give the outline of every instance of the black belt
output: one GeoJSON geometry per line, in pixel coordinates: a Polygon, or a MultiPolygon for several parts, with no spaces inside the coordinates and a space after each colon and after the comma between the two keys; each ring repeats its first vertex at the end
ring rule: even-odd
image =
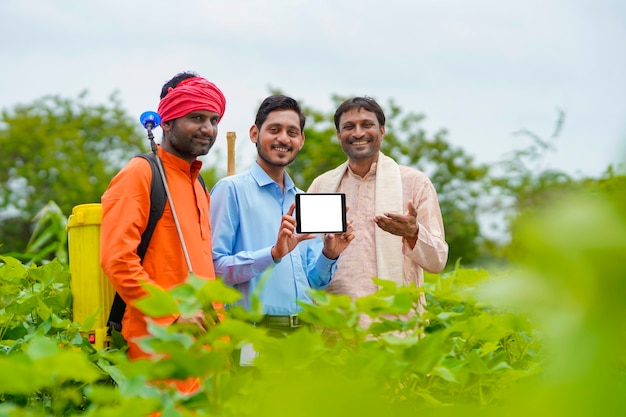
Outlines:
{"type": "Polygon", "coordinates": [[[300,320],[298,314],[291,314],[293,315],[281,316],[265,315],[262,320],[256,324],[260,326],[274,327],[278,327],[297,328],[306,324],[300,320]]]}

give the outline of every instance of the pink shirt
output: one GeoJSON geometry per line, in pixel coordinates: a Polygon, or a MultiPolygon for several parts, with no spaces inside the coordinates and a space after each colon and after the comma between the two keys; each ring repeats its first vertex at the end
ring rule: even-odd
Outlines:
{"type": "MultiPolygon", "coordinates": [[[[338,268],[328,288],[328,292],[335,294],[344,294],[357,298],[374,293],[377,289],[371,278],[377,276],[375,233],[376,225],[373,220],[375,213],[376,162],[364,177],[357,176],[348,168],[342,179],[337,192],[346,193],[346,203],[349,208],[348,217],[352,222],[355,238],[340,256],[338,262],[338,268]]],[[[416,245],[411,249],[405,240],[403,247],[403,268],[405,285],[423,285],[424,270],[435,273],[441,272],[446,264],[448,253],[448,246],[445,240],[443,222],[436,192],[431,182],[425,174],[413,168],[399,165],[402,184],[403,206],[407,208],[408,200],[412,199],[417,208],[418,238],[416,245]]],[[[315,180],[307,192],[319,192],[320,183],[315,180]]]]}

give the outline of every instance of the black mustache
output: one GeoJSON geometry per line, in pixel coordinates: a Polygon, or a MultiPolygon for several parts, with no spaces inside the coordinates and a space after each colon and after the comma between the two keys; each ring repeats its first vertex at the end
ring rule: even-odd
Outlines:
{"type": "Polygon", "coordinates": [[[276,145],[272,145],[271,148],[274,149],[278,147],[280,147],[288,149],[290,152],[293,149],[292,146],[279,144],[274,144],[276,145]]]}

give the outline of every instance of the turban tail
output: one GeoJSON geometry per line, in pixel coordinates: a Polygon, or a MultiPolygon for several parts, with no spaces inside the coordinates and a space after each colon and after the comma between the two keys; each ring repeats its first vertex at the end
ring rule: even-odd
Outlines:
{"type": "Polygon", "coordinates": [[[218,113],[220,121],[225,111],[226,100],[220,89],[214,84],[201,77],[194,77],[182,81],[174,88],[170,87],[166,96],[161,99],[158,108],[158,112],[162,119],[162,123],[184,116],[193,111],[205,110],[218,113]]]}

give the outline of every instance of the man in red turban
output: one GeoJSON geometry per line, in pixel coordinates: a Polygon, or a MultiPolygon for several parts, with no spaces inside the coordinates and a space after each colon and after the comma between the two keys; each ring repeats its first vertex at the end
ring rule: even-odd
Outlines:
{"type": "MultiPolygon", "coordinates": [[[[220,89],[212,83],[194,73],[186,72],[176,75],[162,87],[161,98],[158,110],[162,119],[163,139],[157,150],[165,170],[168,186],[193,271],[189,270],[172,213],[172,209],[167,201],[163,214],[157,223],[142,262],[136,250],[147,225],[151,207],[150,196],[152,172],[149,162],[142,158],[134,158],[114,177],[102,198],[101,253],[101,267],[115,289],[127,305],[122,322],[122,333],[128,343],[128,353],[131,360],[151,355],[137,344],[147,333],[147,316],[134,306],[137,300],[147,295],[141,284],[146,283],[168,290],[186,281],[191,271],[200,278],[215,279],[212,258],[211,229],[209,223],[210,201],[206,190],[197,180],[203,163],[196,157],[207,154],[217,138],[219,122],[225,111],[226,101],[220,89]]],[[[186,322],[204,328],[208,321],[200,310],[195,317],[188,318],[169,316],[151,319],[162,325],[186,322]]]]}

